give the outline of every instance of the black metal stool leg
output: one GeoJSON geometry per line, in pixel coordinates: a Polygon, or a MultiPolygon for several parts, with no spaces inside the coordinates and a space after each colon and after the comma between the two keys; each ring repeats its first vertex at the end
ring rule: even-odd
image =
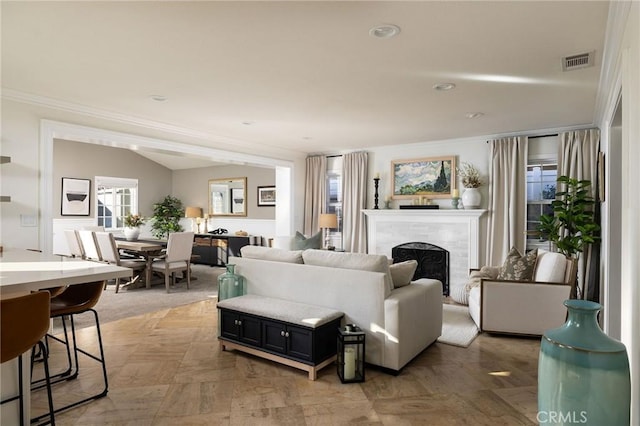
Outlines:
{"type": "MultiPolygon", "coordinates": [[[[74,315],[70,315],[71,328],[74,357],[76,365],[76,371],[74,377],[77,376],[79,370],[78,357],[78,352],[100,363],[102,367],[104,383],[104,389],[98,393],[62,407],[55,408],[53,412],[56,413],[78,406],[89,401],[101,398],[107,395],[108,391],[108,381],[104,351],[98,314],[94,309],[87,309],[93,313],[96,324],[96,327],[100,356],[98,357],[79,347],[78,348],[75,330],[74,315]]],[[[47,415],[43,415],[31,420],[34,421],[39,421],[47,415]]]]}

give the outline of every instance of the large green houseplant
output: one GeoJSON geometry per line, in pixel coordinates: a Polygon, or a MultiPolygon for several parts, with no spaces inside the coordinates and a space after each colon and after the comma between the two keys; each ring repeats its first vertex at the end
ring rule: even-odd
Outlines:
{"type": "Polygon", "coordinates": [[[589,194],[590,181],[573,179],[566,176],[560,176],[557,180],[560,185],[564,185],[564,190],[556,192],[556,198],[551,204],[553,211],[553,215],[543,215],[539,218],[541,222],[538,228],[543,238],[547,238],[554,244],[558,251],[571,258],[578,258],[583,251],[586,245],[596,242],[599,238],[598,233],[600,228],[594,219],[593,209],[595,201],[589,194]]]}
{"type": "MultiPolygon", "coordinates": [[[[592,183],[588,180],[580,180],[561,175],[557,180],[562,191],[555,192],[556,198],[551,204],[553,211],[553,215],[541,215],[538,229],[542,237],[548,239],[560,253],[573,260],[573,274],[577,269],[577,261],[586,246],[599,240],[599,225],[595,222],[593,209],[595,204],[594,198],[589,195],[589,187],[592,183]]],[[[572,286],[570,298],[578,297],[578,288],[576,281],[572,286]]]]}
{"type": "Polygon", "coordinates": [[[168,233],[182,231],[183,229],[179,222],[184,215],[184,211],[181,200],[175,197],[168,195],[161,202],[155,203],[153,207],[154,211],[152,225],[152,234],[157,238],[162,239],[168,237],[168,233]]]}

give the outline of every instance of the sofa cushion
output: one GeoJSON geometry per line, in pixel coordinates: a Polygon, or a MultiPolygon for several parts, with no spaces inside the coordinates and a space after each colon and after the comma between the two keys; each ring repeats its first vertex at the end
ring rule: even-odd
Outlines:
{"type": "Polygon", "coordinates": [[[389,269],[391,276],[394,288],[402,287],[410,284],[418,264],[417,260],[409,260],[397,263],[389,265],[389,269]]]}
{"type": "Polygon", "coordinates": [[[560,283],[564,282],[566,265],[567,264],[566,257],[561,253],[550,252],[543,250],[539,250],[536,263],[534,277],[534,281],[541,282],[560,283]]]}
{"type": "Polygon", "coordinates": [[[393,289],[393,281],[389,269],[388,258],[384,255],[338,252],[326,250],[312,250],[304,250],[302,256],[305,264],[337,268],[361,270],[384,273],[387,286],[387,296],[393,289]]]}
{"type": "Polygon", "coordinates": [[[297,232],[293,240],[292,245],[292,249],[295,250],[318,249],[322,248],[322,231],[319,232],[308,238],[299,232],[297,232]]]}
{"type": "Polygon", "coordinates": [[[242,257],[255,259],[282,262],[303,264],[302,251],[300,250],[287,250],[258,246],[247,245],[242,247],[240,250],[242,257]]]}
{"type": "Polygon", "coordinates": [[[520,254],[516,247],[512,247],[503,264],[496,279],[503,280],[530,281],[532,280],[537,257],[537,248],[526,253],[524,256],[520,254]]]}

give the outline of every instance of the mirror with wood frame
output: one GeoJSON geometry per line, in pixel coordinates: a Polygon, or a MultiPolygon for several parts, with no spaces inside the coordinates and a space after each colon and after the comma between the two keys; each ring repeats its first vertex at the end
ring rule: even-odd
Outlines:
{"type": "Polygon", "coordinates": [[[247,193],[246,189],[247,177],[233,178],[210,179],[208,187],[209,189],[209,215],[216,216],[247,216],[247,193]]]}

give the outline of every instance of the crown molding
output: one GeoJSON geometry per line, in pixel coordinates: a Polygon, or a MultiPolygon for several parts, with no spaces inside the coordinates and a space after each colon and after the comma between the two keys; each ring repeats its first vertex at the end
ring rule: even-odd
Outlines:
{"type": "Polygon", "coordinates": [[[611,1],[609,7],[600,77],[594,112],[594,123],[602,123],[611,118],[606,116],[608,111],[612,110],[611,105],[617,103],[618,95],[617,86],[619,88],[621,48],[623,43],[624,33],[631,6],[632,1],[611,1]]]}

